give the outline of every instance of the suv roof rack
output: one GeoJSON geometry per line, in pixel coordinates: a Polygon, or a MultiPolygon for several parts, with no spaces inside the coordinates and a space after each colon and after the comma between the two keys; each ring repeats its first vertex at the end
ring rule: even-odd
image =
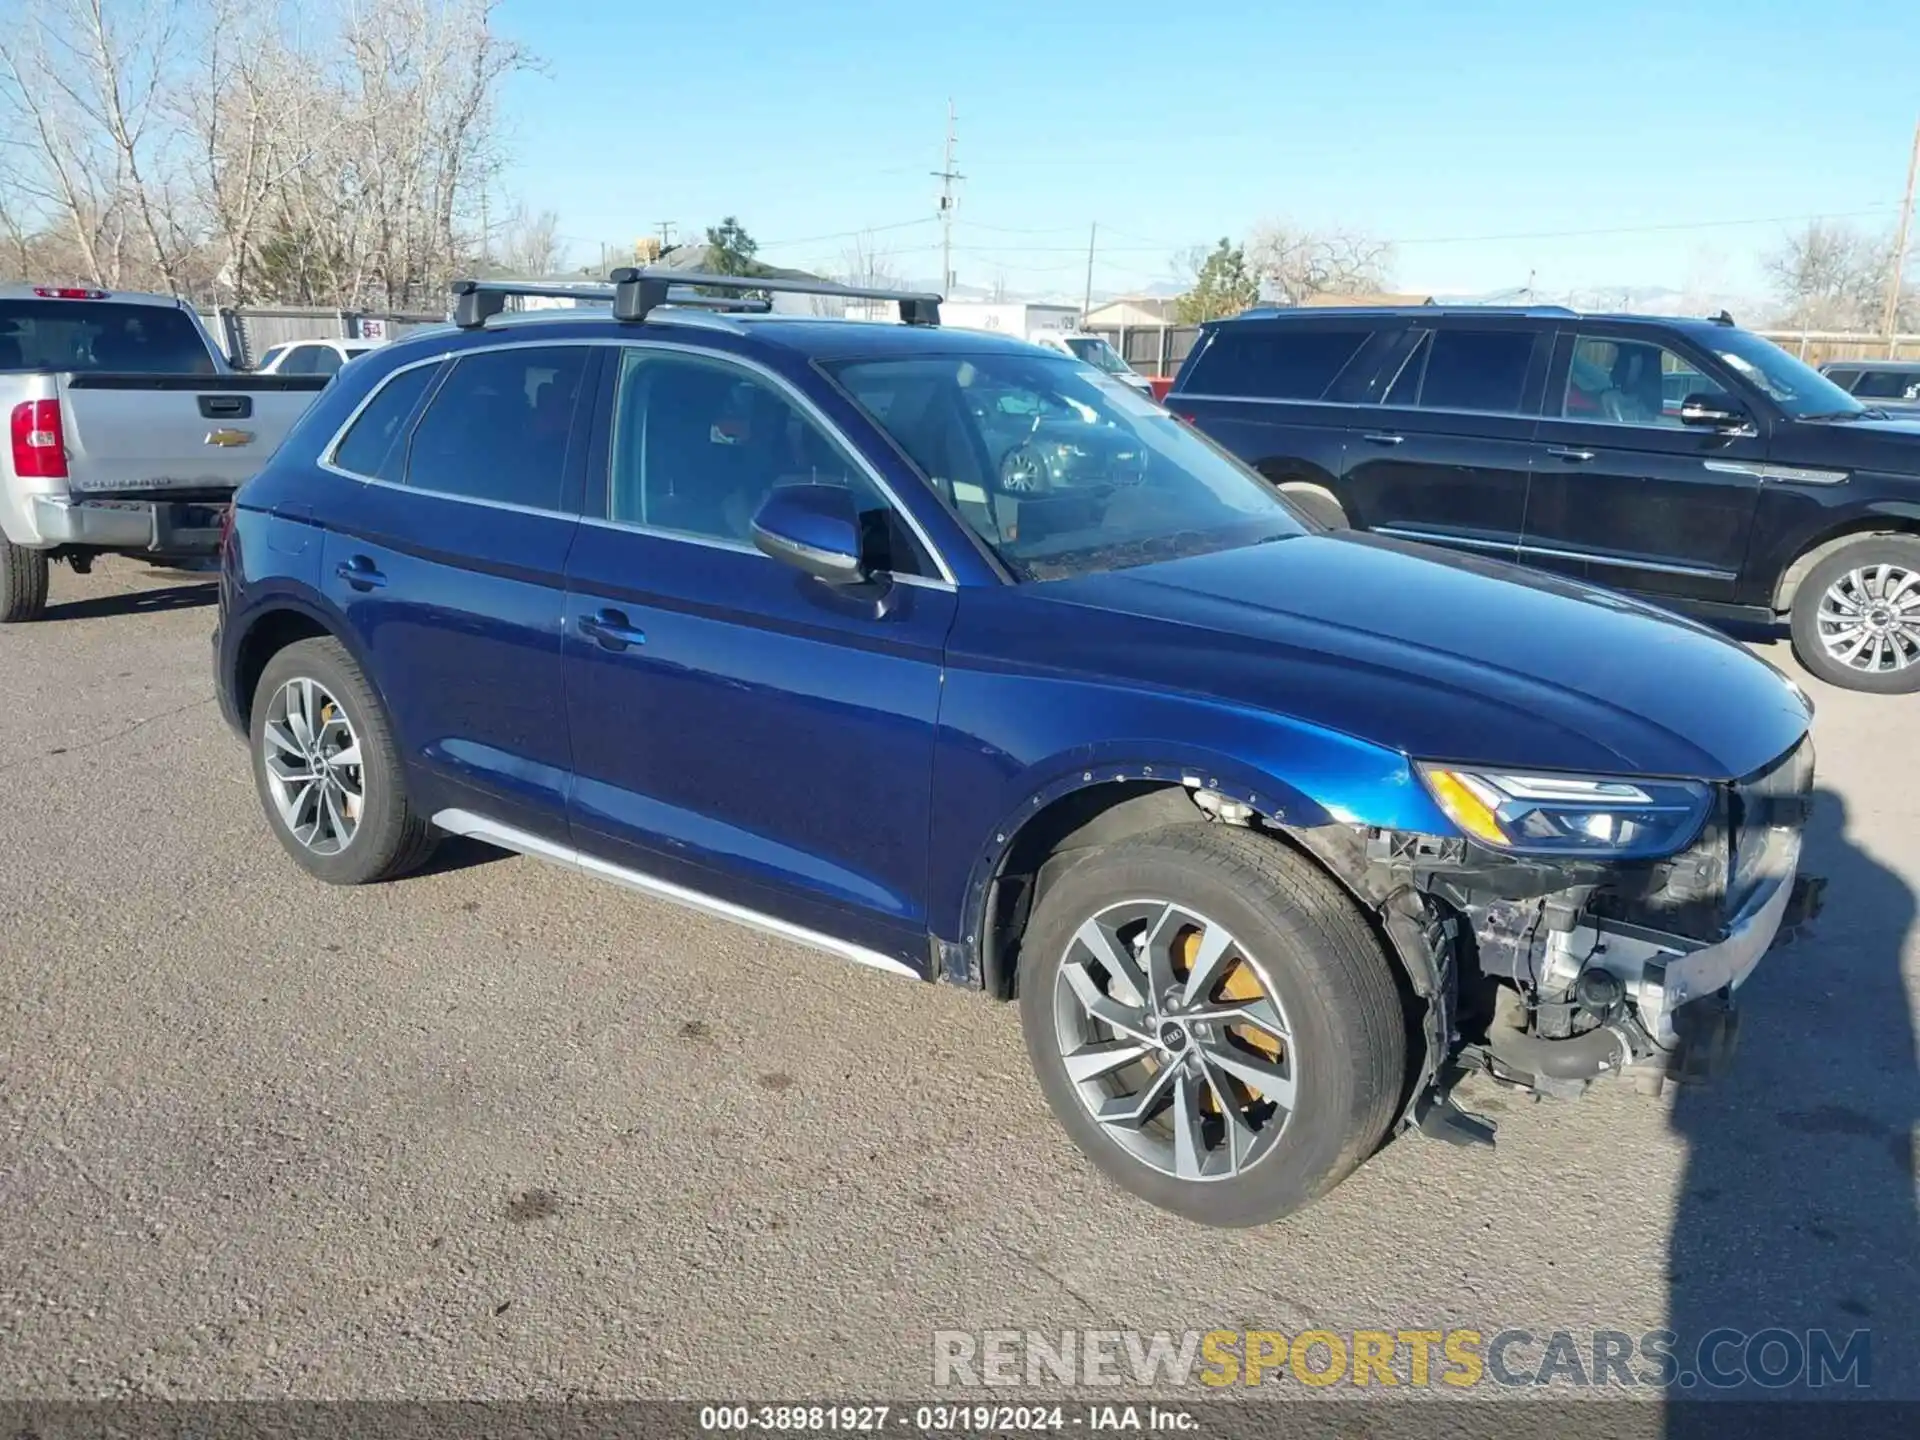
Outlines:
{"type": "Polygon", "coordinates": [[[453,282],[453,323],[461,329],[476,329],[506,310],[510,297],[560,298],[610,303],[616,320],[642,322],[651,311],[666,304],[727,312],[765,313],[771,307],[765,293],[787,293],[897,302],[904,324],[938,326],[941,296],[931,293],[843,285],[838,282],[720,275],[663,268],[628,268],[614,270],[610,284],[563,284],[465,279],[453,282]],[[733,292],[722,294],[701,293],[701,289],[733,292]]]}
{"type": "Polygon", "coordinates": [[[848,285],[828,280],[755,277],[680,271],[659,267],[638,268],[626,267],[612,272],[615,291],[614,314],[622,321],[643,321],[649,311],[664,303],[681,303],[675,291],[688,285],[723,291],[797,294],[852,299],[893,301],[899,305],[900,317],[904,324],[938,326],[941,296],[935,293],[848,285]]]}

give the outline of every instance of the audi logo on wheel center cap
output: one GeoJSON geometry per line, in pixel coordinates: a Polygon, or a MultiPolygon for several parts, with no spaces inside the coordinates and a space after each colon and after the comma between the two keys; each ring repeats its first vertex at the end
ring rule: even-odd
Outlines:
{"type": "Polygon", "coordinates": [[[1177,1052],[1185,1048],[1188,1038],[1185,1029],[1176,1022],[1168,1021],[1160,1026],[1159,1037],[1164,1048],[1173,1052],[1177,1052]]]}

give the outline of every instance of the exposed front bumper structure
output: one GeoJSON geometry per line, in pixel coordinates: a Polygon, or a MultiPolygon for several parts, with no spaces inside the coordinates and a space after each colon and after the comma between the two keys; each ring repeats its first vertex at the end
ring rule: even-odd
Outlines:
{"type": "Polygon", "coordinates": [[[69,498],[37,496],[32,499],[33,525],[45,547],[68,546],[180,556],[210,556],[218,552],[220,533],[220,506],[205,502],[69,498]]]}

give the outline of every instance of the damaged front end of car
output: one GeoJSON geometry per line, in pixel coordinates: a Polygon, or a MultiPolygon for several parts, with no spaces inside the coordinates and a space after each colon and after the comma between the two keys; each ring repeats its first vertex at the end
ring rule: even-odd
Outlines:
{"type": "Polygon", "coordinates": [[[1446,1098],[1451,1081],[1472,1070],[1544,1095],[1572,1096],[1600,1077],[1624,1075],[1655,1095],[1668,1080],[1705,1081],[1730,1058],[1737,1031],[1736,992],[1768,950],[1818,911],[1823,882],[1798,873],[1814,769],[1810,738],[1742,781],[1728,783],[1500,774],[1421,765],[1422,780],[1463,835],[1451,837],[1374,828],[1357,837],[1365,859],[1361,883],[1405,959],[1410,949],[1441,982],[1429,1000],[1430,1072],[1416,1116],[1432,1131],[1458,1140],[1461,1117],[1446,1098]]]}

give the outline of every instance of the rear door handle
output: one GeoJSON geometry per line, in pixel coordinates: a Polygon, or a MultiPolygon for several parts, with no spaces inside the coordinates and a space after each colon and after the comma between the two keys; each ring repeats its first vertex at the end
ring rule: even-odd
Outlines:
{"type": "Polygon", "coordinates": [[[356,590],[366,591],[384,586],[387,578],[366,556],[355,556],[350,560],[337,565],[335,575],[356,590]]]}
{"type": "Polygon", "coordinates": [[[1363,439],[1369,443],[1392,446],[1402,443],[1405,437],[1401,434],[1388,432],[1370,432],[1363,435],[1363,439]]]}
{"type": "Polygon", "coordinates": [[[644,644],[646,639],[644,631],[632,625],[624,613],[614,609],[602,609],[591,615],[582,616],[578,622],[578,628],[582,634],[596,641],[602,648],[612,651],[623,651],[631,646],[644,644]]]}
{"type": "Polygon", "coordinates": [[[1596,452],[1589,449],[1570,447],[1554,446],[1547,449],[1548,454],[1571,463],[1581,463],[1593,460],[1596,456],[1596,452]]]}

